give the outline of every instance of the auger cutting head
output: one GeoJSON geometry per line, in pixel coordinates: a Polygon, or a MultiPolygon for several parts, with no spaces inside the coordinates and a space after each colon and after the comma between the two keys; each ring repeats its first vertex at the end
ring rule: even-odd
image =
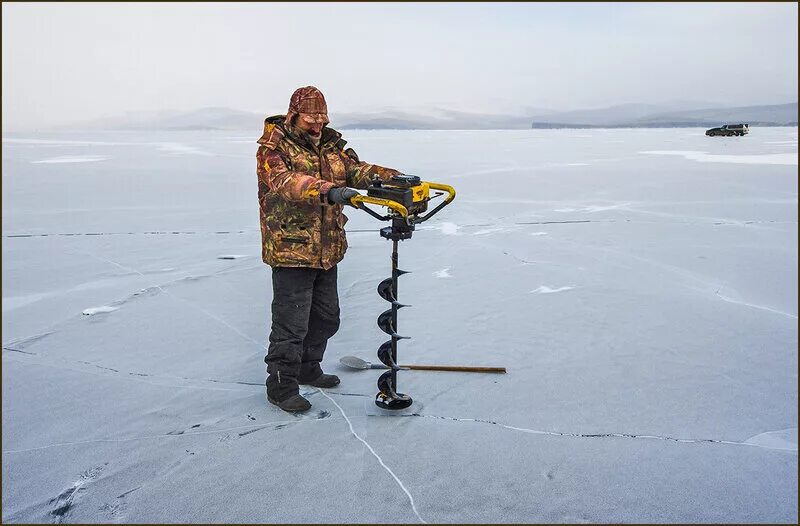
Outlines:
{"type": "Polygon", "coordinates": [[[395,410],[404,409],[410,406],[413,402],[410,396],[396,392],[393,381],[396,377],[396,371],[388,371],[379,376],[378,383],[379,392],[376,396],[375,402],[377,406],[386,409],[395,410]]]}

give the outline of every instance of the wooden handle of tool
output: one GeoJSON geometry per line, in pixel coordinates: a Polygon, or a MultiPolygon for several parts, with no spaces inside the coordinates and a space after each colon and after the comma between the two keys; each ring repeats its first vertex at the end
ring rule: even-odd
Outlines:
{"type": "Polygon", "coordinates": [[[401,365],[401,367],[413,370],[447,371],[470,372],[501,373],[506,373],[506,369],[503,367],[457,366],[422,365],[401,365]]]}

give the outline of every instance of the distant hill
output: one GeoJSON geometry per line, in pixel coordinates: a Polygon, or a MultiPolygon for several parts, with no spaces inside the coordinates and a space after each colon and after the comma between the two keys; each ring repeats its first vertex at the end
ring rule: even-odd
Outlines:
{"type": "Polygon", "coordinates": [[[758,125],[773,124],[787,125],[792,124],[797,124],[798,106],[797,102],[788,104],[759,106],[752,106],[728,108],[711,108],[692,111],[674,112],[650,116],[639,120],[638,122],[645,123],[670,122],[695,122],[699,124],[714,123],[722,124],[726,123],[745,122],[758,125]]]}
{"type": "Polygon", "coordinates": [[[611,108],[603,110],[550,115],[545,119],[532,121],[532,128],[587,128],[608,127],[612,128],[625,127],[712,127],[727,123],[747,123],[757,126],[796,126],[798,121],[798,103],[789,104],[735,107],[718,107],[678,111],[636,114],[641,108],[627,114],[627,118],[623,118],[620,113],[610,112],[611,108]]]}
{"type": "Polygon", "coordinates": [[[213,107],[187,111],[143,112],[136,112],[113,118],[96,120],[78,125],[79,127],[89,129],[124,130],[230,130],[261,129],[263,124],[264,116],[257,113],[243,111],[220,107],[213,107]]]}
{"type": "Polygon", "coordinates": [[[679,110],[690,111],[700,107],[709,107],[705,105],[699,106],[695,103],[688,102],[680,104],[625,104],[595,109],[577,110],[532,116],[530,120],[534,122],[545,122],[580,125],[603,125],[608,126],[619,125],[637,121],[650,116],[679,110]]]}
{"type": "MultiPolygon", "coordinates": [[[[743,122],[758,126],[797,125],[798,103],[739,107],[699,107],[700,103],[685,102],[666,105],[628,104],[594,109],[559,112],[538,110],[521,111],[517,114],[474,113],[438,108],[416,108],[408,110],[394,108],[370,112],[330,113],[331,126],[337,129],[439,129],[444,130],[473,129],[587,128],[610,127],[710,127],[726,123],[743,122]]],[[[72,126],[71,129],[142,130],[251,130],[255,134],[261,130],[266,113],[251,112],[219,107],[213,107],[187,111],[152,112],[131,113],[118,117],[92,121],[72,126]]]]}
{"type": "Polygon", "coordinates": [[[526,115],[517,115],[474,113],[443,109],[437,108],[425,113],[415,113],[398,111],[388,112],[331,114],[331,118],[334,126],[338,129],[438,129],[449,130],[460,129],[526,129],[530,127],[530,118],[526,115]]]}
{"type": "Polygon", "coordinates": [[[439,109],[427,114],[400,112],[378,112],[370,114],[343,114],[334,119],[337,128],[342,129],[511,129],[540,128],[610,128],[633,127],[711,127],[726,123],[745,122],[757,126],[797,126],[798,103],[739,107],[709,106],[705,103],[687,101],[660,105],[638,104],[627,104],[595,109],[552,112],[530,116],[470,113],[439,109]]]}

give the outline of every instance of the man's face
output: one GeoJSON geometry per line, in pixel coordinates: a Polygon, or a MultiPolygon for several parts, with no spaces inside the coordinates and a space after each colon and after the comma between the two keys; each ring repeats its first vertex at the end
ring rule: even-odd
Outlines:
{"type": "Polygon", "coordinates": [[[322,116],[324,115],[317,114],[299,113],[296,122],[297,127],[315,138],[320,136],[323,128],[327,122],[327,119],[322,116]]]}

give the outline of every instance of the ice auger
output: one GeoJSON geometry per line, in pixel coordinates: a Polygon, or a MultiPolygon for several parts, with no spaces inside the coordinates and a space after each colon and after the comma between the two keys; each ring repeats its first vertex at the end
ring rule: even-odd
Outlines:
{"type": "Polygon", "coordinates": [[[391,307],[378,316],[377,325],[392,338],[379,346],[377,353],[378,359],[390,369],[380,376],[377,383],[379,392],[376,396],[375,402],[378,407],[395,410],[409,407],[413,401],[411,397],[397,391],[397,372],[402,368],[398,366],[397,353],[397,344],[399,340],[410,338],[398,335],[398,309],[409,306],[398,302],[398,277],[408,272],[398,269],[398,241],[411,238],[416,225],[426,221],[455,198],[455,190],[449,185],[421,181],[419,177],[408,175],[397,175],[386,181],[376,179],[367,190],[367,195],[354,196],[350,203],[382,221],[391,221],[391,225],[380,229],[380,236],[393,242],[391,277],[380,282],[377,289],[378,293],[382,298],[391,303],[391,307]],[[387,207],[388,211],[387,215],[382,215],[367,207],[366,203],[387,207]],[[447,193],[443,201],[427,212],[429,201],[447,193]],[[431,197],[431,190],[438,191],[431,197]]]}

